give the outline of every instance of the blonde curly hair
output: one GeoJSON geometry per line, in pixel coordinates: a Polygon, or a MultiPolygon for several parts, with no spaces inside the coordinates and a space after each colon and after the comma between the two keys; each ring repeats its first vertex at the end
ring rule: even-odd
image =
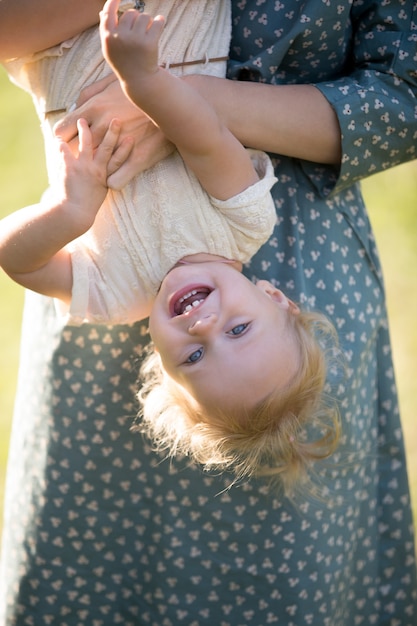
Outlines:
{"type": "Polygon", "coordinates": [[[240,407],[226,411],[219,408],[208,411],[164,371],[159,354],[153,351],[145,360],[141,369],[143,385],[138,394],[141,406],[140,421],[136,428],[150,437],[158,451],[166,451],[170,456],[182,454],[201,464],[205,470],[230,470],[237,480],[254,476],[268,476],[271,481],[280,483],[286,495],[291,496],[296,492],[312,486],[310,470],[314,462],[329,457],[337,448],[341,432],[337,404],[325,391],[326,378],[337,343],[336,331],[328,319],[320,313],[305,311],[289,318],[297,338],[300,366],[286,387],[279,387],[278,380],[276,390],[254,407],[244,410],[240,407]]]}

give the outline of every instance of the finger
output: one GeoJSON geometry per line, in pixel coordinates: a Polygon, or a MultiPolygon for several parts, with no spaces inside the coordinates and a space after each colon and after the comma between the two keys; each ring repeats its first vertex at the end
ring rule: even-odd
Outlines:
{"type": "Polygon", "coordinates": [[[134,178],[138,174],[148,169],[171,154],[176,147],[169,142],[165,141],[162,144],[151,141],[151,147],[147,148],[143,146],[137,151],[132,150],[130,155],[118,170],[108,176],[107,183],[108,187],[114,190],[120,190],[134,178]]]}
{"type": "Polygon", "coordinates": [[[103,7],[102,11],[100,13],[100,30],[104,32],[111,32],[117,27],[118,23],[118,11],[120,0],[107,0],[103,7]]]}
{"type": "Polygon", "coordinates": [[[160,33],[161,33],[164,28],[165,24],[165,17],[162,15],[157,15],[154,19],[153,23],[155,24],[155,28],[158,28],[160,33]]]}
{"type": "Polygon", "coordinates": [[[133,30],[138,37],[143,37],[147,32],[151,26],[153,21],[152,17],[148,14],[140,13],[136,10],[127,10],[121,17],[119,21],[119,32],[125,35],[130,34],[133,30]]]}
{"type": "Polygon", "coordinates": [[[108,128],[108,121],[104,118],[98,117],[97,121],[95,121],[95,110],[88,111],[88,106],[86,105],[75,110],[74,113],[67,115],[59,124],[55,125],[53,130],[55,137],[59,138],[68,143],[78,143],[78,121],[81,117],[87,122],[87,117],[92,120],[89,125],[90,131],[92,138],[93,146],[96,147],[100,144],[103,139],[108,128]]]}
{"type": "Polygon", "coordinates": [[[116,190],[120,190],[132,180],[138,173],[138,169],[136,163],[131,159],[127,159],[118,169],[108,176],[107,180],[107,184],[110,189],[116,190]]]}
{"type": "Polygon", "coordinates": [[[67,146],[71,153],[74,157],[78,157],[79,155],[79,148],[78,135],[73,139],[68,142],[62,140],[62,143],[66,146],[67,146]]]}
{"type": "Polygon", "coordinates": [[[92,98],[101,93],[112,83],[117,81],[116,75],[112,73],[107,76],[90,85],[82,90],[79,97],[76,102],[75,105],[76,108],[80,107],[92,98]]]}
{"type": "Polygon", "coordinates": [[[144,37],[146,36],[149,41],[154,43],[154,46],[158,42],[161,36],[165,23],[165,19],[162,15],[158,15],[153,19],[149,16],[145,14],[139,14],[142,21],[142,29],[141,36],[144,37]]]}
{"type": "Polygon", "coordinates": [[[100,165],[105,165],[107,166],[115,150],[120,136],[121,124],[119,120],[113,119],[110,124],[108,129],[100,145],[98,146],[95,157],[95,161],[100,165]]]}
{"type": "Polygon", "coordinates": [[[93,146],[92,135],[90,129],[86,120],[81,117],[77,122],[77,126],[79,141],[79,155],[84,154],[89,157],[91,157],[93,152],[93,146]]]}
{"type": "Polygon", "coordinates": [[[54,125],[53,130],[55,137],[56,137],[66,142],[70,142],[72,140],[77,136],[78,132],[77,125],[77,121],[79,117],[79,113],[75,113],[67,114],[64,118],[54,125]]]}
{"type": "Polygon", "coordinates": [[[112,154],[107,166],[107,173],[109,177],[116,172],[127,160],[131,154],[134,147],[134,141],[133,137],[125,137],[118,146],[117,146],[112,154]]]}
{"type": "Polygon", "coordinates": [[[69,145],[65,141],[57,140],[58,147],[59,159],[57,163],[58,181],[58,185],[61,181],[61,177],[64,176],[73,163],[77,159],[77,155],[73,154],[69,145]]]}
{"type": "Polygon", "coordinates": [[[57,142],[58,150],[60,154],[64,159],[64,160],[69,157],[67,156],[72,156],[72,152],[69,145],[64,141],[58,138],[57,142]]]}

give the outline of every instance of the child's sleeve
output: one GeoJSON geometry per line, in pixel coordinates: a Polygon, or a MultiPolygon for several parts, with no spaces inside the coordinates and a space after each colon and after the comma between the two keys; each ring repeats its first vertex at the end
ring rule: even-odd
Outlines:
{"type": "Polygon", "coordinates": [[[249,150],[252,161],[259,177],[259,181],[234,197],[224,201],[211,197],[211,202],[225,217],[233,234],[235,245],[233,259],[246,263],[270,237],[276,223],[276,211],[274,201],[271,194],[271,189],[277,181],[271,161],[266,153],[254,150],[249,150]]]}

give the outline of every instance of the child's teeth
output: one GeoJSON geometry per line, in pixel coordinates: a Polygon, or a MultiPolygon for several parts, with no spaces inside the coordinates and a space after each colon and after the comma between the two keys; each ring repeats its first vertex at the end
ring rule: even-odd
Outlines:
{"type": "Polygon", "coordinates": [[[184,312],[188,312],[192,310],[192,308],[198,307],[200,303],[204,301],[202,300],[197,300],[192,303],[189,304],[184,307],[184,312]]]}
{"type": "Polygon", "coordinates": [[[193,295],[194,295],[198,292],[195,290],[194,290],[181,297],[179,301],[181,303],[185,301],[187,299],[193,295]]]}

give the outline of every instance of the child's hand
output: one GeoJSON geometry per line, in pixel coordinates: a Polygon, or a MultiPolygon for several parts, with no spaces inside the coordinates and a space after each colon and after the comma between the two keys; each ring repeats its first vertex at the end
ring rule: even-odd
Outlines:
{"type": "Polygon", "coordinates": [[[136,10],[128,10],[119,19],[118,14],[119,0],[107,0],[100,14],[100,32],[103,54],[122,82],[134,80],[138,73],[153,74],[158,70],[158,42],[164,27],[164,19],[161,15],[154,18],[145,13],[141,13],[136,10]]]}
{"type": "Polygon", "coordinates": [[[63,141],[59,142],[60,153],[62,157],[61,172],[56,189],[57,193],[73,215],[74,219],[79,219],[81,225],[85,220],[87,225],[91,225],[107,193],[107,178],[109,174],[108,166],[110,162],[122,164],[127,159],[133,146],[133,142],[129,138],[125,140],[116,148],[119,137],[121,125],[117,119],[113,119],[101,143],[94,150],[91,131],[85,119],[79,119],[77,123],[79,140],[78,145],[78,155],[73,155],[69,146],[63,141]]]}
{"type": "Polygon", "coordinates": [[[92,225],[107,193],[108,164],[113,154],[118,154],[118,159],[123,160],[130,149],[122,142],[121,148],[115,148],[119,139],[120,125],[119,120],[112,120],[106,133],[95,151],[93,147],[92,136],[87,122],[82,118],[78,122],[79,144],[78,154],[74,155],[69,145],[62,141],[59,144],[61,160],[52,193],[47,193],[40,204],[25,208],[10,215],[1,222],[0,235],[0,265],[17,282],[28,288],[46,295],[59,298],[66,302],[70,302],[72,290],[72,274],[70,253],[67,244],[85,233],[92,225]]]}

